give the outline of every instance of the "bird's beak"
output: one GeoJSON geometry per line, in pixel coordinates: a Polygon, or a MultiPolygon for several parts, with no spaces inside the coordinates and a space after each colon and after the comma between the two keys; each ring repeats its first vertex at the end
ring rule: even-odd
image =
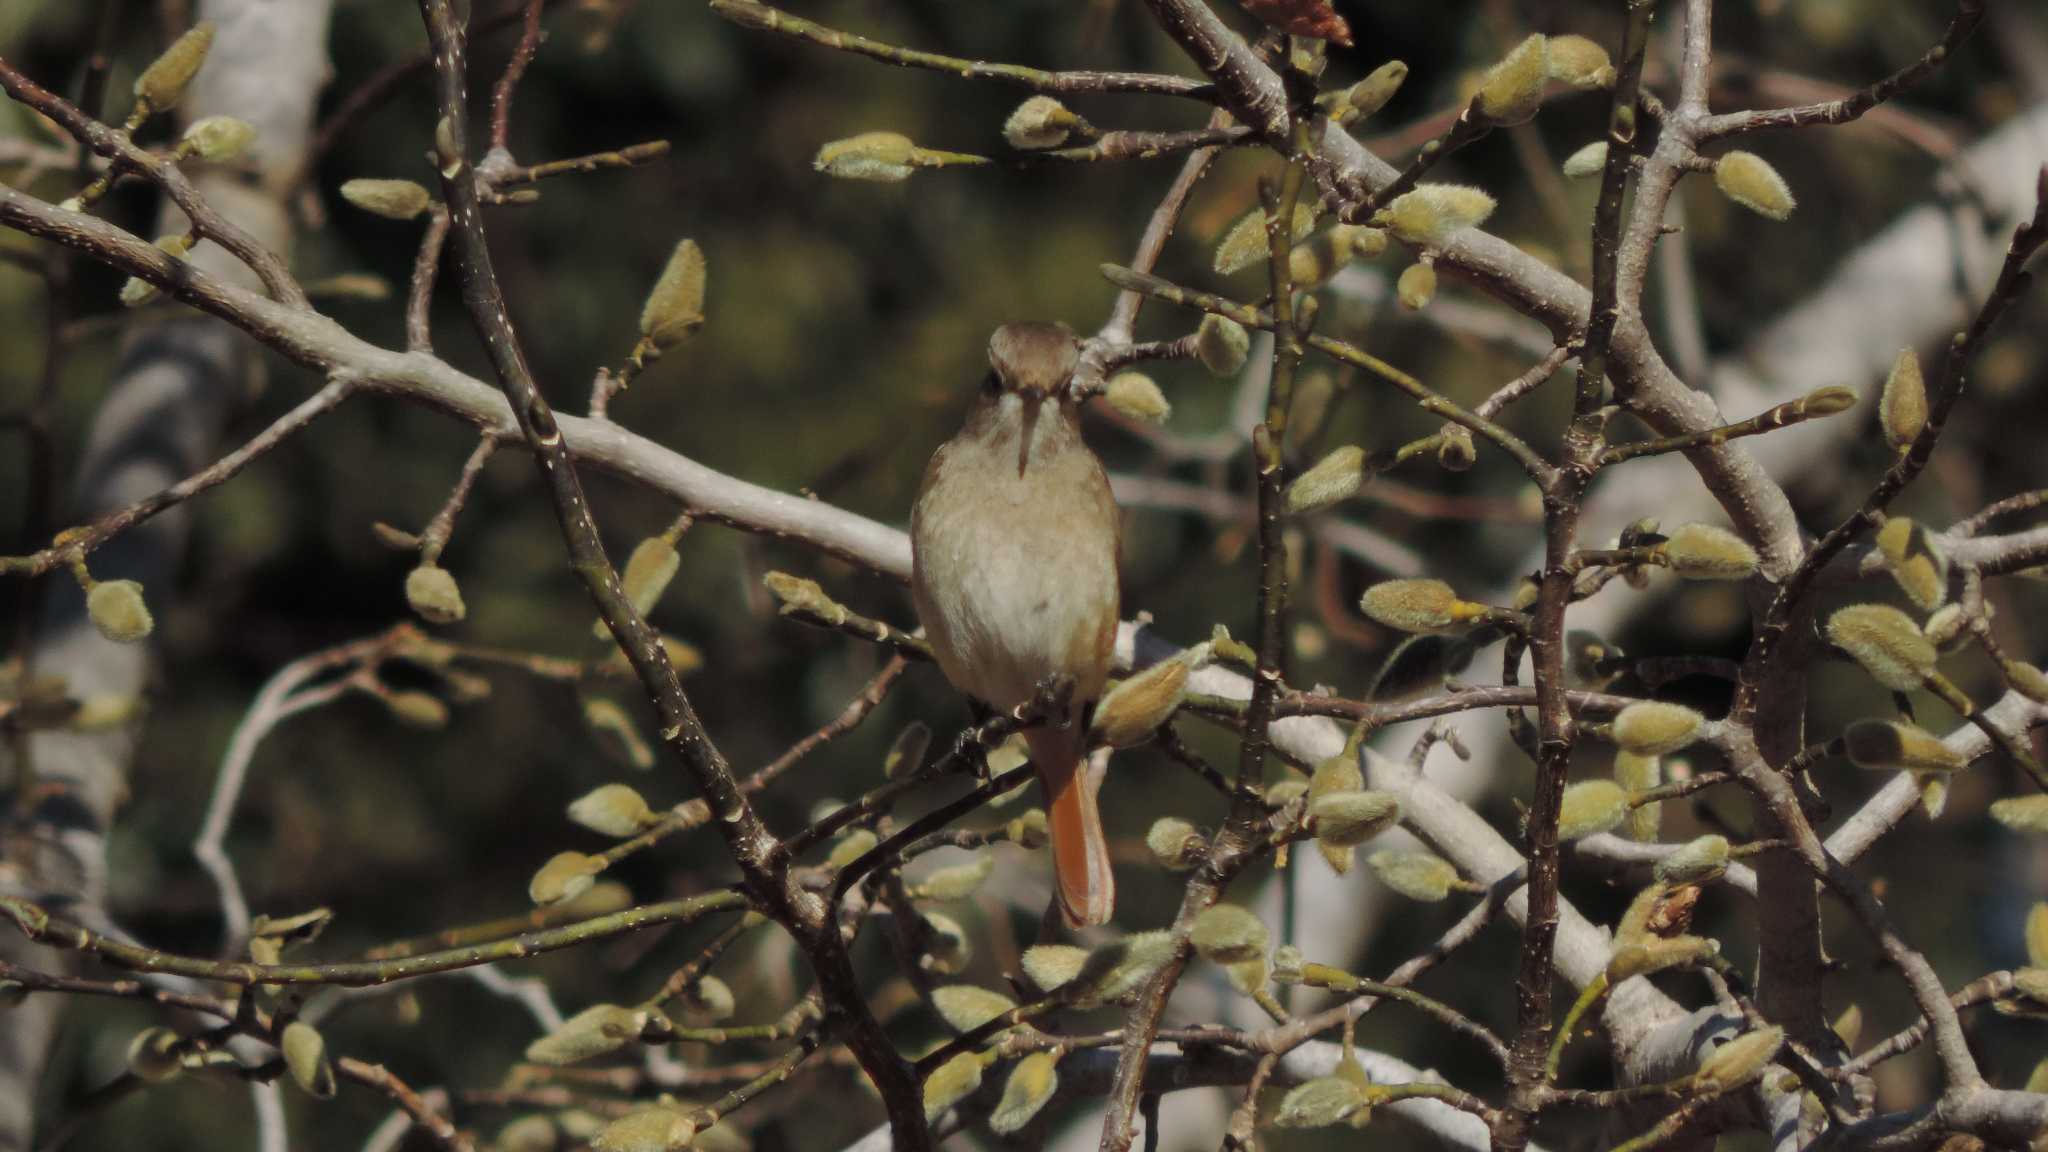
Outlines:
{"type": "Polygon", "coordinates": [[[1035,390],[1024,389],[1019,392],[1023,405],[1019,443],[1019,477],[1025,476],[1027,470],[1034,437],[1036,423],[1039,418],[1046,394],[1035,390]]]}

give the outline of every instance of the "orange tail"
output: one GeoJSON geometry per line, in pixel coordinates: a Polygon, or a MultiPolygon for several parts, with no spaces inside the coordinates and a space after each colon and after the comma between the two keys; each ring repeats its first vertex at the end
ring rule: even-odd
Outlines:
{"type": "Polygon", "coordinates": [[[1089,784],[1081,757],[1085,739],[1079,728],[1064,730],[1040,728],[1025,733],[1036,768],[1047,795],[1051,844],[1054,860],[1058,901],[1065,923],[1074,928],[1100,925],[1110,920],[1114,901],[1114,882],[1093,786],[1089,784]]]}

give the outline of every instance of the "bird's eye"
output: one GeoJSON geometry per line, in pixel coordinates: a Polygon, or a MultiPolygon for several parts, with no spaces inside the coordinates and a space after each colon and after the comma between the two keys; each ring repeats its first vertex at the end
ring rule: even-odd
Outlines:
{"type": "Polygon", "coordinates": [[[1002,390],[1001,380],[995,371],[991,370],[985,376],[981,385],[984,395],[993,396],[1000,394],[1002,390]]]}

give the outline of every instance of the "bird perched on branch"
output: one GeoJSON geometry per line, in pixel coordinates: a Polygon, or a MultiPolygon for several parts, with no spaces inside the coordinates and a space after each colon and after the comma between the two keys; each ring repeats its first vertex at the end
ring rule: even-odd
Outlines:
{"type": "Polygon", "coordinates": [[[1094,791],[1084,764],[1087,747],[1086,713],[1105,687],[1117,625],[1119,603],[1117,511],[1103,467],[1080,435],[1078,399],[1069,386],[1081,350],[1072,331],[1062,324],[1020,323],[997,328],[988,345],[991,367],[978,402],[959,433],[936,452],[926,470],[912,515],[914,601],[941,670],[957,689],[995,709],[1008,711],[1034,701],[1048,684],[1067,688],[1065,714],[1024,732],[1034,765],[1046,793],[1059,908],[1070,927],[1102,924],[1112,915],[1114,887],[1094,791]]]}

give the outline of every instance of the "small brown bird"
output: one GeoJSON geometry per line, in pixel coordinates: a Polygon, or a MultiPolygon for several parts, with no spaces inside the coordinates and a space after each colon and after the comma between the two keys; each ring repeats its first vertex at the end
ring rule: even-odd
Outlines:
{"type": "Polygon", "coordinates": [[[1106,474],[1080,434],[1078,401],[1067,388],[1080,351],[1072,331],[1060,323],[1003,325],[990,338],[991,370],[979,401],[960,432],[936,452],[927,468],[912,515],[914,601],[941,670],[957,689],[1004,712],[1033,700],[1042,683],[1071,683],[1066,721],[1033,728],[1024,733],[1047,797],[1059,906],[1069,926],[1101,925],[1111,916],[1115,891],[1095,797],[1083,764],[1087,744],[1086,711],[1104,689],[1119,616],[1118,517],[1106,474]]]}

